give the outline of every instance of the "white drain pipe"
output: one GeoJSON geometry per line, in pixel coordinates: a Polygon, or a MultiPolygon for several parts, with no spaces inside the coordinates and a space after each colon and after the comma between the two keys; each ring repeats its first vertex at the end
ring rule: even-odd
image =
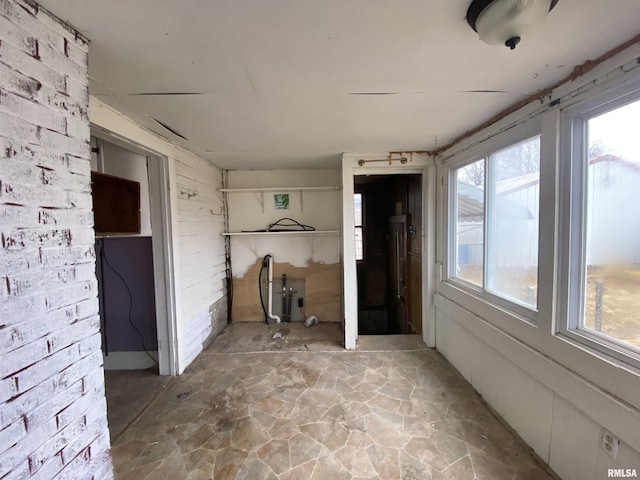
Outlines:
{"type": "Polygon", "coordinates": [[[279,316],[272,314],[273,301],[272,297],[273,285],[273,260],[270,255],[268,258],[268,309],[267,314],[269,318],[276,321],[277,323],[281,323],[281,319],[279,316]]]}

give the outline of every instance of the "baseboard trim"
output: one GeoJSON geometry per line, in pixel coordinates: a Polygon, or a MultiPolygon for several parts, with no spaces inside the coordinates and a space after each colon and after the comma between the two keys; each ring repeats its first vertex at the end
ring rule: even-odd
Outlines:
{"type": "Polygon", "coordinates": [[[157,364],[149,357],[150,354],[157,362],[158,356],[158,351],[150,351],[148,356],[144,351],[132,351],[130,352],[110,352],[106,355],[103,355],[105,370],[140,370],[150,368],[157,364]]]}

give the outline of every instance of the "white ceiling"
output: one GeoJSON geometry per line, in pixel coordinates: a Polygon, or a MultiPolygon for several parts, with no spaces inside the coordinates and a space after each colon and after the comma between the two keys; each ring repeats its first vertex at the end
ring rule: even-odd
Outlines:
{"type": "Polygon", "coordinates": [[[469,0],[39,0],[43,6],[78,29],[90,40],[90,93],[149,128],[226,169],[315,168],[337,166],[341,152],[376,152],[437,149],[510,105],[568,75],[575,65],[596,57],[636,35],[640,21],[640,0],[560,0],[540,30],[523,39],[515,51],[483,44],[465,21],[469,0]],[[186,137],[188,142],[168,132],[149,117],[153,117],[186,137]]]}

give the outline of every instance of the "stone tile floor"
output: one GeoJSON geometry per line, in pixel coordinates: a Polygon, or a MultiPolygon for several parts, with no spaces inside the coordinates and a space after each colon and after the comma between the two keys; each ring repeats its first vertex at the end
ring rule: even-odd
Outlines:
{"type": "Polygon", "coordinates": [[[424,348],[406,349],[420,345],[413,339],[406,341],[393,337],[386,349],[384,340],[376,339],[373,343],[378,351],[297,351],[298,344],[292,350],[228,353],[216,342],[198,357],[182,376],[173,381],[134,424],[128,427],[113,444],[112,453],[117,480],[174,479],[258,480],[423,479],[548,479],[552,478],[535,460],[530,450],[493,416],[468,383],[435,351],[424,348]]]}
{"type": "Polygon", "coordinates": [[[110,437],[113,442],[125,429],[159,394],[174,379],[170,377],[159,377],[157,367],[143,370],[125,370],[105,371],[105,386],[110,437]]]}

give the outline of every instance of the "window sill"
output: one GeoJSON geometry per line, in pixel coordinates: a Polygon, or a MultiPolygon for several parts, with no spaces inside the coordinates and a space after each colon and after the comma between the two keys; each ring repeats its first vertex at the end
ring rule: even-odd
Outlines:
{"type": "Polygon", "coordinates": [[[456,296],[462,305],[466,304],[485,307],[487,309],[493,309],[503,313],[513,319],[515,318],[533,326],[537,326],[538,315],[538,311],[534,309],[512,301],[489,292],[476,285],[454,278],[450,278],[440,283],[446,290],[450,289],[457,292],[456,296]],[[467,300],[463,299],[466,295],[467,300]]]}
{"type": "Polygon", "coordinates": [[[583,330],[563,330],[556,334],[557,337],[566,341],[574,346],[576,346],[606,362],[615,364],[619,368],[629,369],[630,372],[640,375],[640,353],[622,343],[598,334],[583,330]]]}

